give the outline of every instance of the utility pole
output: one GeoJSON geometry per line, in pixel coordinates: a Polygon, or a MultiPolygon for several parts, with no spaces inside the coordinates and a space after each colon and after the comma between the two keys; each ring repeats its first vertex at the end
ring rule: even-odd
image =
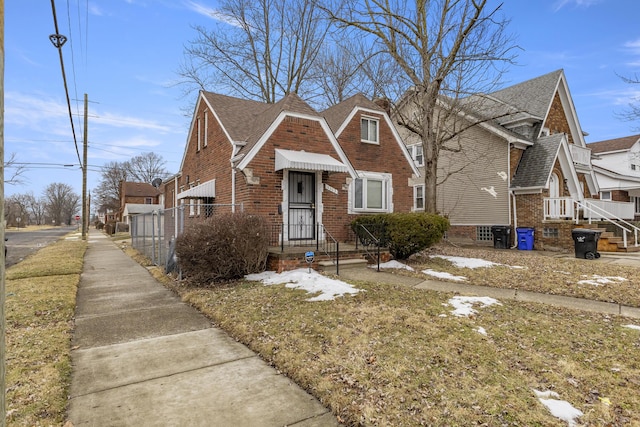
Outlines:
{"type": "Polygon", "coordinates": [[[87,158],[88,136],[88,96],[85,92],[84,97],[84,120],[83,153],[82,176],[82,239],[87,240],[88,223],[87,200],[87,158]]]}
{"type": "MultiPolygon", "coordinates": [[[[5,58],[4,36],[5,30],[4,19],[5,15],[4,0],[0,0],[0,166],[1,170],[0,177],[0,241],[5,244],[4,238],[5,234],[4,195],[4,96],[5,91],[4,84],[5,58]]],[[[6,423],[6,347],[5,340],[6,332],[5,328],[6,324],[5,298],[6,293],[5,288],[5,257],[4,250],[0,250],[0,283],[0,427],[4,427],[6,423]]]]}

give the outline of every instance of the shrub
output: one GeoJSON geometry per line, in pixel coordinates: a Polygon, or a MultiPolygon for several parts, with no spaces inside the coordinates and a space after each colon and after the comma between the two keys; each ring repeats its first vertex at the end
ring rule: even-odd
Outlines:
{"type": "Polygon", "coordinates": [[[381,246],[388,247],[392,256],[397,259],[404,259],[427,248],[440,240],[449,227],[448,219],[438,215],[425,213],[394,213],[390,214],[383,214],[371,215],[358,218],[352,222],[352,227],[356,233],[357,238],[364,239],[363,231],[359,231],[356,225],[364,225],[376,238],[380,239],[381,246]]]}
{"type": "Polygon", "coordinates": [[[178,264],[186,278],[195,283],[206,284],[213,282],[224,282],[240,278],[247,274],[264,271],[268,253],[268,232],[266,222],[263,217],[241,213],[227,213],[213,216],[205,221],[188,227],[183,234],[176,239],[176,252],[178,260],[178,264]]]}

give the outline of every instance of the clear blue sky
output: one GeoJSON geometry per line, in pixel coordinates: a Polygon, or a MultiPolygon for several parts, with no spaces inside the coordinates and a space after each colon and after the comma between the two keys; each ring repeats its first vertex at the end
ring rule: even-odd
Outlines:
{"type": "MultiPolygon", "coordinates": [[[[182,98],[182,89],[171,85],[177,80],[176,71],[183,57],[183,48],[196,35],[191,25],[206,25],[213,22],[207,12],[216,8],[216,1],[193,0],[56,0],[59,32],[68,37],[63,53],[79,148],[82,156],[82,121],[76,116],[83,113],[83,93],[89,95],[89,191],[96,187],[100,178],[99,167],[110,161],[122,161],[144,152],[153,151],[165,158],[169,172],[177,172],[182,158],[189,121],[182,109],[194,100],[182,98]]],[[[638,133],[633,126],[615,117],[633,97],[640,95],[640,85],[625,85],[616,74],[631,76],[640,71],[640,27],[636,24],[640,13],[640,0],[505,0],[503,10],[512,21],[510,27],[521,49],[517,63],[505,77],[505,86],[564,68],[580,122],[591,142],[638,133]]],[[[14,152],[19,162],[32,163],[24,177],[28,181],[23,185],[5,185],[5,195],[31,192],[38,196],[50,182],[65,182],[81,193],[81,170],[72,138],[57,49],[52,46],[48,36],[55,32],[51,2],[46,0],[5,0],[5,160],[14,152]],[[75,167],[60,166],[73,163],[75,167]]]]}

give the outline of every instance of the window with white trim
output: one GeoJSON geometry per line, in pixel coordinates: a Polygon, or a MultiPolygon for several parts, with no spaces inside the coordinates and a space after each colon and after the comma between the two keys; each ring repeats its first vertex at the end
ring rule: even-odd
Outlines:
{"type": "Polygon", "coordinates": [[[354,212],[390,212],[390,200],[391,176],[388,174],[364,173],[360,173],[360,178],[354,179],[351,184],[350,188],[351,208],[354,212]]]}
{"type": "Polygon", "coordinates": [[[198,116],[197,121],[197,151],[200,151],[201,147],[201,120],[198,116]]]}
{"type": "Polygon", "coordinates": [[[423,148],[422,144],[416,144],[418,145],[413,145],[409,147],[413,161],[414,161],[415,165],[419,167],[424,166],[424,161],[423,148]]]}
{"type": "Polygon", "coordinates": [[[379,144],[379,120],[374,118],[362,117],[361,120],[361,141],[366,143],[379,144]]]}
{"type": "Polygon", "coordinates": [[[414,193],[414,210],[424,210],[424,192],[425,186],[423,185],[417,185],[413,187],[414,193]]]}
{"type": "Polygon", "coordinates": [[[207,147],[208,143],[208,113],[206,110],[204,113],[204,131],[203,146],[206,147],[207,147]]]}
{"type": "Polygon", "coordinates": [[[634,210],[635,215],[640,215],[640,197],[631,197],[631,200],[634,204],[635,209],[634,210]]]}
{"type": "Polygon", "coordinates": [[[600,200],[612,200],[612,198],[611,191],[601,191],[600,194],[600,200]]]}

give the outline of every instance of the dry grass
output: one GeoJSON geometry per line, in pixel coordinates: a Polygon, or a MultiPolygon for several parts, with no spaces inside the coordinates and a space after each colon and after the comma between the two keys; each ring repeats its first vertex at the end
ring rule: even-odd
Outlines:
{"type": "Polygon", "coordinates": [[[61,240],[44,248],[6,271],[6,347],[7,425],[21,425],[37,426],[60,425],[64,422],[71,371],[70,356],[70,344],[77,286],[79,282],[86,242],[78,240],[61,240]]]}
{"type": "MultiPolygon", "coordinates": [[[[182,297],[322,401],[347,425],[440,425],[457,426],[480,425],[560,426],[567,424],[551,416],[531,390],[553,390],[585,414],[579,420],[582,425],[640,425],[640,331],[624,327],[639,321],[511,301],[481,309],[471,318],[452,317],[448,300],[453,295],[404,287],[360,282],[355,284],[366,292],[326,302],[308,302],[309,295],[302,291],[241,281],[225,287],[195,289],[176,282],[170,284],[182,297]],[[477,332],[480,326],[488,332],[486,336],[477,332]]],[[[552,290],[557,293],[592,295],[583,290],[575,292],[575,281],[566,277],[575,274],[623,275],[637,281],[639,269],[583,262],[515,252],[495,254],[498,263],[527,266],[526,271],[497,267],[480,271],[463,269],[471,283],[511,286],[527,282],[531,290],[552,290]],[[572,274],[556,277],[556,270],[572,274]]],[[[419,265],[459,272],[444,260],[424,261],[419,265]]],[[[622,298],[614,291],[598,290],[594,295],[603,299],[622,298]]],[[[491,258],[474,251],[476,257],[491,258]]]]}
{"type": "Polygon", "coordinates": [[[577,259],[569,255],[560,257],[537,251],[494,250],[486,248],[460,248],[448,245],[438,245],[413,260],[412,265],[418,272],[427,268],[466,277],[469,284],[505,288],[525,290],[555,295],[564,295],[608,302],[613,302],[640,308],[640,275],[637,268],[626,266],[611,264],[604,258],[597,260],[577,259]],[[432,257],[431,255],[457,256],[482,259],[505,265],[500,267],[471,269],[455,267],[449,260],[432,257]],[[626,279],[599,286],[578,282],[597,276],[620,277],[626,279]],[[517,266],[525,268],[514,269],[508,266],[517,266]]]}

